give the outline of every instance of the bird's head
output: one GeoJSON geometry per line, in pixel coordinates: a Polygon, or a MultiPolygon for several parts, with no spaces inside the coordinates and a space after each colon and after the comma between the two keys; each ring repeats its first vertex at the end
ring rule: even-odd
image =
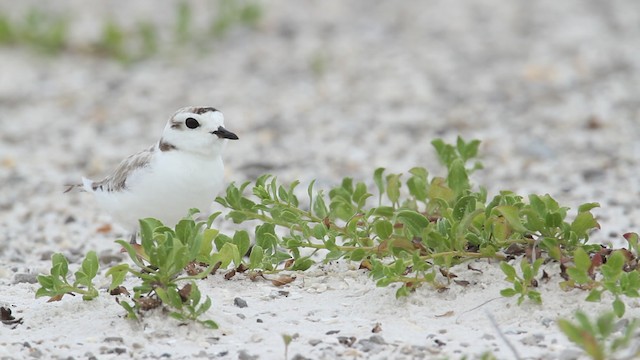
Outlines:
{"type": "Polygon", "coordinates": [[[238,136],[224,127],[224,116],[220,111],[212,107],[185,107],[175,112],[166,125],[161,138],[159,145],[161,151],[185,151],[207,156],[213,156],[221,154],[228,140],[237,140],[238,136]]]}

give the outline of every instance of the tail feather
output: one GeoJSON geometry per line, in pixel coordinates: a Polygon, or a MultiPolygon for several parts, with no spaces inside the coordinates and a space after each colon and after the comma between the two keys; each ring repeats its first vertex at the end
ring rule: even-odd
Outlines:
{"type": "Polygon", "coordinates": [[[65,191],[62,193],[67,193],[75,190],[84,191],[83,186],[82,184],[67,184],[63,186],[65,186],[67,187],[65,191]]]}
{"type": "Polygon", "coordinates": [[[63,193],[67,193],[75,190],[87,192],[91,192],[95,190],[93,187],[93,181],[89,179],[83,177],[82,180],[82,184],[66,184],[67,188],[63,193]]]}

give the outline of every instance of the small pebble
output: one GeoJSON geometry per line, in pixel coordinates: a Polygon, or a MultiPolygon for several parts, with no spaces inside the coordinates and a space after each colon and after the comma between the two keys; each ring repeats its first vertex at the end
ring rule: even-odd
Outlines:
{"type": "Polygon", "coordinates": [[[23,273],[19,273],[14,275],[14,284],[21,283],[28,283],[33,284],[37,283],[37,274],[23,273]]]}
{"type": "Polygon", "coordinates": [[[251,355],[245,350],[240,350],[238,353],[238,360],[256,360],[260,357],[257,355],[251,355]]]}
{"type": "Polygon", "coordinates": [[[322,341],[319,339],[311,339],[307,342],[312,346],[315,346],[321,343],[322,341]]]}
{"type": "Polygon", "coordinates": [[[234,300],[234,305],[240,308],[244,308],[248,307],[248,305],[246,301],[238,297],[237,296],[234,300]]]}
{"type": "Polygon", "coordinates": [[[294,360],[310,360],[312,359],[303,356],[299,354],[297,354],[291,359],[294,360]]]}
{"type": "Polygon", "coordinates": [[[123,343],[123,338],[121,337],[106,337],[104,340],[104,342],[118,342],[123,343]]]}
{"type": "Polygon", "coordinates": [[[369,337],[369,341],[370,341],[373,343],[381,345],[385,345],[386,343],[386,342],[382,336],[378,335],[373,335],[369,337]]]}

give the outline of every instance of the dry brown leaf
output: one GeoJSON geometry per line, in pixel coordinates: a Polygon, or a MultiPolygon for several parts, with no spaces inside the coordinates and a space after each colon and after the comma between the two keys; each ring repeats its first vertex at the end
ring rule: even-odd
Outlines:
{"type": "Polygon", "coordinates": [[[283,286],[292,282],[297,278],[294,276],[285,275],[281,275],[276,279],[272,279],[271,281],[274,286],[283,286]]]}
{"type": "Polygon", "coordinates": [[[236,275],[236,271],[235,269],[231,269],[231,270],[225,273],[224,276],[225,280],[229,280],[235,276],[236,275]]]}
{"type": "Polygon", "coordinates": [[[59,301],[63,298],[64,294],[60,294],[56,295],[50,298],[47,302],[54,302],[59,301]]]}
{"type": "Polygon", "coordinates": [[[192,286],[189,282],[188,284],[185,284],[182,289],[181,288],[178,292],[181,298],[182,302],[186,302],[189,298],[192,290],[192,286]]]}
{"type": "Polygon", "coordinates": [[[363,259],[359,266],[359,269],[366,269],[370,271],[372,270],[372,266],[371,262],[367,259],[364,260],[363,259]]]}
{"type": "Polygon", "coordinates": [[[127,289],[123,286],[117,286],[119,287],[115,288],[110,291],[110,295],[116,296],[119,295],[130,295],[130,294],[127,289]]]}
{"type": "Polygon", "coordinates": [[[110,224],[104,224],[96,229],[96,232],[101,233],[108,233],[112,231],[112,225],[110,224]]]}
{"type": "Polygon", "coordinates": [[[370,331],[373,333],[378,333],[382,331],[381,323],[376,323],[372,330],[370,331]]]}
{"type": "Polygon", "coordinates": [[[481,274],[482,274],[484,273],[480,270],[472,267],[471,264],[468,264],[467,267],[469,270],[477,272],[481,274]]]}
{"type": "Polygon", "coordinates": [[[455,312],[451,310],[449,311],[448,311],[444,313],[439,315],[435,315],[436,318],[449,317],[453,316],[455,313],[455,312]]]}

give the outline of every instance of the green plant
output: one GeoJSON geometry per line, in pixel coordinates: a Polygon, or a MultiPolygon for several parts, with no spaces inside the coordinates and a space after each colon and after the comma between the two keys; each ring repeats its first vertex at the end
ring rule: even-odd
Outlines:
{"type": "Polygon", "coordinates": [[[27,12],[22,20],[14,22],[7,16],[0,15],[0,43],[5,44],[17,44],[22,43],[27,45],[32,48],[45,53],[53,54],[59,52],[67,46],[68,30],[69,20],[65,17],[58,16],[46,13],[34,8],[27,12]]]}
{"type": "Polygon", "coordinates": [[[190,35],[190,24],[192,20],[192,14],[190,6],[188,2],[183,1],[178,4],[178,7],[176,13],[176,18],[175,33],[176,39],[178,43],[183,43],[187,41],[190,35]]]}
{"type": "Polygon", "coordinates": [[[638,262],[630,251],[623,250],[608,251],[595,253],[592,258],[583,248],[577,248],[574,253],[573,258],[574,266],[565,269],[569,279],[561,285],[565,287],[577,287],[589,291],[586,301],[600,301],[603,292],[608,291],[615,297],[613,304],[614,313],[620,318],[625,314],[625,305],[621,298],[623,296],[634,298],[640,297],[640,273],[629,264],[638,262]],[[600,272],[596,273],[597,268],[600,272]]]}
{"type": "MultiPolygon", "coordinates": [[[[125,263],[113,267],[107,271],[107,275],[112,277],[111,290],[121,286],[127,274],[131,274],[142,283],[134,286],[133,305],[121,300],[120,304],[127,310],[129,317],[134,318],[142,311],[164,305],[171,309],[170,316],[180,320],[194,320],[210,328],[217,328],[216,323],[211,320],[200,320],[199,317],[211,307],[211,301],[208,296],[202,303],[201,293],[193,280],[202,279],[222,264],[226,267],[232,260],[239,261],[237,251],[233,252],[234,244],[223,246],[219,252],[212,255],[214,238],[218,235],[218,231],[210,228],[211,223],[219,214],[213,214],[207,222],[196,222],[189,217],[182,220],[172,229],[165,226],[156,219],[140,219],[140,231],[141,245],[137,247],[123,240],[116,241],[125,248],[135,267],[125,263]],[[187,275],[183,275],[185,269],[191,264],[193,268],[202,265],[204,269],[191,271],[187,275]],[[178,284],[187,282],[180,289],[178,284]]],[[[190,216],[196,213],[195,209],[191,211],[190,216]]]]}
{"type": "Polygon", "coordinates": [[[519,306],[525,298],[527,298],[541,305],[542,301],[541,296],[539,292],[531,289],[538,287],[538,282],[535,278],[544,259],[537,259],[531,265],[527,259],[521,259],[520,266],[522,276],[518,275],[514,267],[504,261],[500,263],[501,270],[505,273],[507,281],[513,284],[513,288],[506,288],[500,291],[502,296],[509,297],[519,295],[517,302],[519,306]]]}
{"type": "MultiPolygon", "coordinates": [[[[584,312],[579,311],[574,315],[577,321],[575,323],[565,319],[558,320],[558,324],[563,333],[573,342],[581,348],[594,360],[600,360],[617,358],[617,352],[622,350],[628,348],[637,328],[640,323],[637,319],[631,320],[625,327],[619,336],[615,336],[616,330],[615,317],[613,313],[606,313],[601,315],[594,321],[590,320],[584,312]]],[[[637,345],[633,354],[628,354],[628,358],[634,358],[640,355],[637,345]]]]}
{"type": "Polygon", "coordinates": [[[129,57],[125,49],[125,40],[126,38],[124,30],[113,20],[108,20],[103,25],[101,37],[97,45],[99,52],[112,56],[120,61],[125,62],[127,61],[129,57]]]}
{"type": "Polygon", "coordinates": [[[211,26],[212,35],[221,36],[227,33],[230,29],[236,25],[243,25],[251,27],[255,27],[262,15],[262,8],[258,2],[241,0],[220,0],[218,3],[217,12],[211,26]]]}
{"type": "Polygon", "coordinates": [[[95,251],[90,251],[83,261],[79,270],[75,272],[75,280],[71,284],[68,279],[68,262],[64,255],[57,253],[52,256],[52,266],[50,271],[50,275],[39,275],[37,279],[40,287],[36,292],[36,298],[44,296],[50,296],[49,301],[58,301],[66,294],[81,294],[84,300],[90,300],[98,296],[98,291],[95,287],[92,282],[97,274],[98,268],[98,259],[95,251]]]}
{"type": "MultiPolygon", "coordinates": [[[[470,259],[483,258],[505,259],[504,250],[514,246],[522,248],[522,253],[537,246],[552,258],[559,259],[578,246],[584,247],[590,231],[599,227],[590,210],[598,204],[583,204],[573,222],[566,221],[567,211],[548,195],[530,195],[527,202],[520,196],[506,190],[488,201],[485,189],[474,189],[469,179],[470,174],[483,166],[478,162],[467,165],[477,154],[479,140],[467,142],[459,137],[454,146],[439,140],[432,141],[439,158],[448,169],[445,177],[431,177],[426,169],[417,167],[410,170],[406,181],[402,181],[403,174],[386,174],[381,168],[374,171],[373,180],[378,194],[370,193],[366,184],[346,178],[326,194],[322,191],[314,191],[313,181],[307,188],[308,201],[301,205],[296,192],[298,181],[288,185],[278,184],[277,179],[268,175],[260,176],[253,185],[247,182],[238,187],[234,183],[229,186],[224,197],[219,197],[216,201],[230,210],[226,216],[235,222],[258,221],[255,236],[256,246],[253,250],[249,267],[272,271],[282,262],[287,270],[304,270],[315,263],[311,255],[302,255],[301,249],[326,250],[325,261],[342,258],[361,262],[361,266],[368,268],[379,286],[401,283],[396,295],[404,296],[425,282],[439,289],[448,286],[438,276],[439,270],[470,259]],[[274,230],[279,227],[285,229],[286,235],[281,236],[274,230]],[[251,195],[244,194],[251,187],[251,195]]],[[[540,302],[540,294],[530,288],[529,270],[535,275],[541,265],[537,261],[532,268],[525,268],[527,278],[512,276],[516,292],[540,302]]],[[[516,295],[505,290],[504,295],[516,295]]]]}

